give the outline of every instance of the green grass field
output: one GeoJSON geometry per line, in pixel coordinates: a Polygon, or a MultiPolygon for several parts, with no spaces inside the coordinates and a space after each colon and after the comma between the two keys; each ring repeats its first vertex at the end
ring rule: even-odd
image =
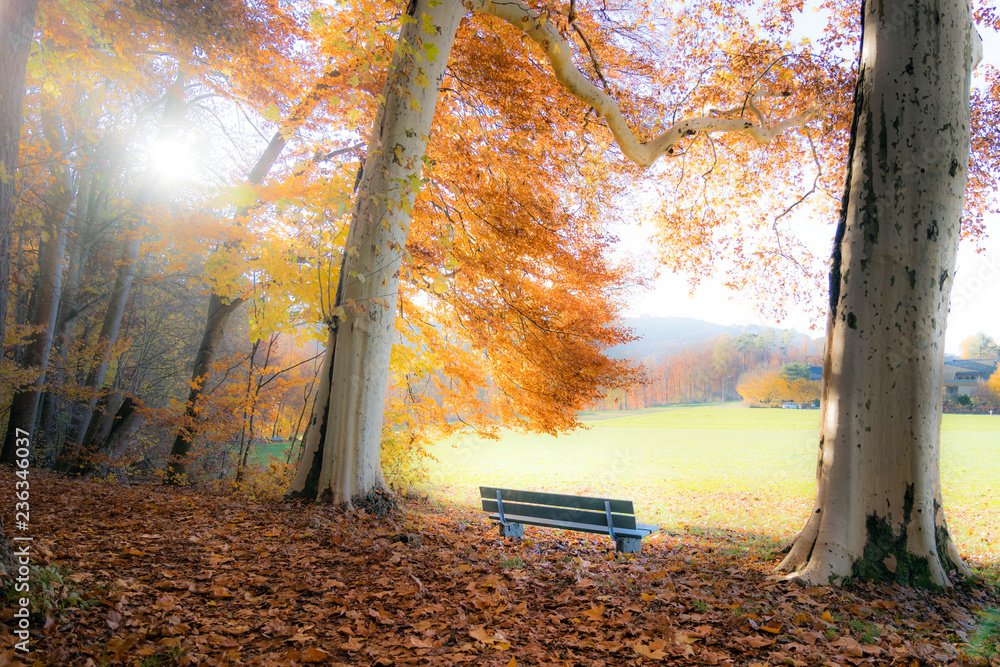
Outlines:
{"type": "MultiPolygon", "coordinates": [[[[819,410],[754,410],[731,406],[669,408],[582,416],[588,428],[555,437],[506,431],[498,442],[461,434],[436,444],[431,451],[436,460],[429,464],[431,497],[477,508],[479,484],[634,499],[640,520],[656,523],[669,530],[688,531],[717,528],[736,530],[784,539],[794,536],[804,523],[814,499],[819,410]]],[[[952,532],[963,554],[980,562],[1000,560],[1000,522],[993,499],[1000,488],[997,472],[1000,455],[1000,417],[945,415],[942,430],[942,490],[952,532]]]]}
{"type": "Polygon", "coordinates": [[[267,464],[271,456],[281,461],[285,461],[287,456],[287,451],[290,445],[287,441],[277,443],[270,442],[256,446],[254,452],[256,456],[261,463],[267,464]]]}

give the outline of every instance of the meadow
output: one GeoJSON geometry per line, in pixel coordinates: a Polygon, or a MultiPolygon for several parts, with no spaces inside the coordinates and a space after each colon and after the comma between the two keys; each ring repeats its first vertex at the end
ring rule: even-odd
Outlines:
{"type": "MultiPolygon", "coordinates": [[[[432,499],[448,504],[478,508],[478,485],[498,486],[631,499],[641,521],[659,524],[668,533],[693,533],[722,530],[737,531],[769,542],[791,539],[803,525],[814,502],[819,410],[748,409],[730,405],[655,409],[582,415],[585,428],[558,437],[505,431],[499,440],[484,439],[464,433],[437,443],[431,448],[428,491],[432,499]]],[[[1000,523],[994,499],[1000,488],[997,472],[1000,455],[1000,416],[947,415],[943,416],[941,466],[942,489],[949,526],[962,554],[982,564],[1000,561],[1000,523]]]]}

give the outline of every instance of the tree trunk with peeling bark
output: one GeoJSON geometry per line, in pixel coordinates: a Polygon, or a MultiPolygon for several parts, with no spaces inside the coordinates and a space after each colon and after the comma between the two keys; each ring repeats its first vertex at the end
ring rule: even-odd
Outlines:
{"type": "Polygon", "coordinates": [[[385,103],[381,105],[374,122],[339,277],[335,312],[331,314],[330,331],[313,414],[306,432],[302,460],[290,490],[294,494],[344,504],[387,488],[382,475],[380,453],[383,416],[395,322],[400,269],[427,141],[447,59],[465,8],[458,1],[411,0],[406,13],[417,20],[403,24],[384,90],[385,103]]]}
{"type": "Polygon", "coordinates": [[[778,569],[803,582],[825,584],[851,577],[894,581],[907,586],[949,587],[954,578],[970,575],[950,537],[944,515],[939,479],[940,393],[945,332],[969,162],[971,73],[982,51],[968,1],[939,3],[923,0],[867,0],[862,11],[863,31],[845,195],[833,253],[823,382],[817,500],[813,514],[778,569]]]}

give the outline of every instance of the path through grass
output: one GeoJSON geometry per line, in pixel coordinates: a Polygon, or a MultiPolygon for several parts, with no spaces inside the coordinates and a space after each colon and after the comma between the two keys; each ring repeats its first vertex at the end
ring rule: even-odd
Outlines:
{"type": "MultiPolygon", "coordinates": [[[[814,500],[819,411],[755,410],[726,406],[676,408],[619,413],[618,417],[584,415],[588,428],[556,437],[508,432],[497,442],[463,434],[436,444],[431,450],[437,461],[430,464],[431,492],[438,499],[477,507],[479,484],[634,499],[640,520],[657,523],[668,530],[686,532],[717,528],[770,535],[778,539],[792,538],[802,526],[814,500]]],[[[1000,519],[994,499],[1000,488],[997,471],[1000,454],[1000,417],[945,415],[942,432],[942,485],[950,526],[962,553],[983,562],[1000,560],[1000,519]]]]}

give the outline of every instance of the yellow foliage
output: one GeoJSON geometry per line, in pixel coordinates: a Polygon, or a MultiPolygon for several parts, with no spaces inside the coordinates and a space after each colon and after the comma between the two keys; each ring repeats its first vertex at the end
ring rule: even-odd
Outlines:
{"type": "Polygon", "coordinates": [[[395,493],[403,496],[413,485],[427,478],[426,459],[431,457],[426,448],[429,442],[425,437],[413,431],[392,426],[399,416],[387,414],[383,434],[381,448],[381,460],[383,475],[387,483],[395,493]]]}
{"type": "Polygon", "coordinates": [[[737,390],[747,404],[754,406],[765,406],[776,407],[785,402],[804,403],[809,403],[820,397],[821,388],[818,382],[802,379],[798,379],[791,381],[782,376],[779,369],[757,368],[746,372],[741,376],[737,386],[737,390]]]}
{"type": "Polygon", "coordinates": [[[238,482],[232,479],[219,480],[218,483],[225,492],[253,499],[261,499],[265,498],[274,499],[281,498],[287,491],[295,474],[296,468],[295,463],[287,463],[272,456],[266,466],[255,460],[250,460],[243,470],[242,479],[238,482]]]}
{"type": "Polygon", "coordinates": [[[1000,367],[999,365],[997,371],[992,374],[986,384],[986,390],[991,394],[993,399],[1000,404],[1000,367]]]}
{"type": "Polygon", "coordinates": [[[791,401],[802,404],[811,402],[821,396],[821,387],[819,382],[799,378],[789,383],[789,397],[791,401]]]}

